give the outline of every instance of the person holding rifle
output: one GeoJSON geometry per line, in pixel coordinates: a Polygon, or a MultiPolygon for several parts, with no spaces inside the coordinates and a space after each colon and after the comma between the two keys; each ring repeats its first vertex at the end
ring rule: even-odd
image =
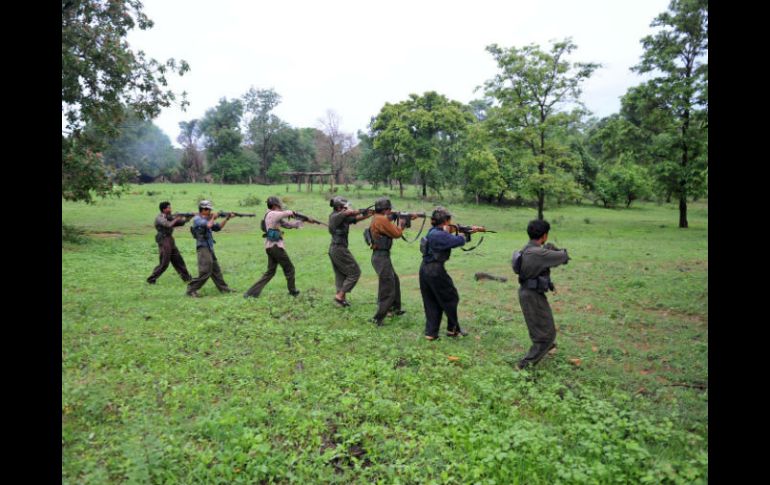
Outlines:
{"type": "Polygon", "coordinates": [[[447,314],[447,337],[466,336],[468,333],[461,329],[458,319],[457,308],[459,301],[459,294],[444,266],[445,262],[450,258],[452,248],[463,246],[470,238],[471,233],[484,231],[484,227],[476,226],[470,226],[464,235],[451,234],[452,228],[457,228],[452,223],[452,216],[447,209],[438,206],[431,215],[431,228],[428,233],[421,241],[420,247],[423,257],[419,272],[419,283],[426,317],[425,338],[430,341],[437,340],[441,321],[443,314],[447,314]]]}
{"type": "Polygon", "coordinates": [[[545,293],[555,289],[550,277],[550,268],[563,264],[567,264],[569,257],[566,249],[560,250],[551,243],[546,243],[551,226],[547,221],[537,219],[529,222],[527,231],[530,241],[519,251],[514,252],[512,260],[513,271],[517,274],[520,285],[519,292],[519,301],[532,344],[528,352],[517,364],[517,368],[521,370],[536,364],[550,351],[556,347],[556,330],[552,311],[545,293]]]}
{"type": "Polygon", "coordinates": [[[304,223],[300,220],[290,222],[283,219],[295,216],[294,210],[282,210],[282,204],[278,197],[272,196],[267,199],[268,210],[262,222],[263,237],[265,237],[265,251],[267,255],[267,270],[255,284],[244,293],[245,298],[258,297],[268,282],[274,277],[278,265],[280,265],[286,278],[289,294],[296,297],[300,293],[295,284],[295,269],[285,249],[283,234],[279,227],[294,229],[302,227],[304,223]]]}
{"type": "Polygon", "coordinates": [[[346,199],[340,196],[336,196],[329,201],[333,211],[329,217],[328,229],[332,237],[329,253],[335,275],[336,294],[334,300],[339,307],[349,307],[350,303],[346,299],[346,294],[352,291],[361,275],[360,267],[348,247],[349,225],[372,216],[372,211],[368,209],[354,210],[346,199]]]}
{"type": "Polygon", "coordinates": [[[210,201],[204,200],[199,203],[199,214],[194,217],[191,229],[192,234],[196,241],[196,246],[199,275],[190,281],[185,295],[193,297],[199,297],[197,292],[210,277],[219,291],[223,293],[234,292],[223,279],[222,273],[214,251],[214,241],[212,231],[217,232],[222,230],[233,214],[228,212],[224,221],[220,223],[214,221],[222,214],[212,214],[213,207],[210,201]]]}
{"type": "MultiPolygon", "coordinates": [[[[367,241],[373,251],[371,261],[373,267],[378,276],[378,308],[371,322],[378,326],[382,326],[384,318],[389,314],[400,315],[405,313],[401,306],[400,282],[391,262],[390,253],[393,243],[393,239],[402,237],[407,218],[398,217],[398,225],[391,223],[392,204],[388,198],[384,197],[377,200],[374,207],[375,214],[369,227],[367,241]]],[[[417,218],[417,214],[410,214],[410,220],[417,218]]]]}
{"type": "Polygon", "coordinates": [[[194,215],[172,215],[172,209],[169,201],[164,201],[159,204],[160,213],[156,218],[154,223],[157,232],[155,238],[159,252],[159,263],[154,269],[152,273],[146,280],[148,284],[156,284],[157,280],[166,270],[171,263],[183,281],[189,282],[192,278],[187,269],[184,259],[176,246],[173,236],[173,231],[174,227],[183,226],[194,215]]]}

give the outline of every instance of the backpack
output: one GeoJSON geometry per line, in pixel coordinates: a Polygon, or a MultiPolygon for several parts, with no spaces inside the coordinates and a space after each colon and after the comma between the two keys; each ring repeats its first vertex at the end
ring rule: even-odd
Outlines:
{"type": "Polygon", "coordinates": [[[519,275],[521,271],[522,261],[522,251],[518,250],[520,251],[516,251],[513,253],[512,262],[512,268],[515,274],[519,275]]]}
{"type": "Polygon", "coordinates": [[[364,240],[367,245],[367,246],[371,248],[374,242],[371,232],[370,228],[368,226],[363,232],[363,234],[364,240]]]}

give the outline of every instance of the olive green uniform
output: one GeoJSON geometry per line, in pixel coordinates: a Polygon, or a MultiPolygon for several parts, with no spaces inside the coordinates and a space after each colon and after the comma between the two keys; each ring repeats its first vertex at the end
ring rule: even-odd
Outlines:
{"type": "Polygon", "coordinates": [[[519,276],[519,301],[529,333],[532,345],[525,357],[519,363],[520,367],[538,363],[554,345],[556,336],[556,330],[552,311],[545,294],[548,289],[548,282],[550,282],[550,268],[566,263],[569,259],[566,250],[553,250],[542,247],[534,241],[530,241],[522,250],[521,270],[519,276]],[[540,285],[536,283],[540,275],[540,285]]]}
{"type": "Polygon", "coordinates": [[[343,211],[335,211],[329,217],[328,229],[332,236],[332,241],[328,253],[332,263],[335,276],[335,284],[337,292],[341,292],[348,293],[352,291],[361,275],[361,270],[353,255],[348,248],[348,241],[349,225],[357,222],[355,216],[346,216],[343,211]]]}

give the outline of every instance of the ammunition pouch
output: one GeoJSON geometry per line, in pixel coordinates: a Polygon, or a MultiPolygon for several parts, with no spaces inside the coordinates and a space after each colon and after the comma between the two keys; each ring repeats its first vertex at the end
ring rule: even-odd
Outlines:
{"type": "Polygon", "coordinates": [[[524,280],[519,279],[519,282],[523,288],[529,289],[537,292],[543,294],[549,291],[553,291],[556,289],[551,281],[550,275],[540,275],[536,277],[524,280]]]}
{"type": "Polygon", "coordinates": [[[271,228],[266,231],[265,236],[266,237],[268,241],[278,242],[278,241],[282,240],[282,233],[279,229],[275,229],[271,228]]]}
{"type": "Polygon", "coordinates": [[[206,241],[206,232],[207,226],[191,226],[190,231],[193,237],[197,241],[206,241]]]}

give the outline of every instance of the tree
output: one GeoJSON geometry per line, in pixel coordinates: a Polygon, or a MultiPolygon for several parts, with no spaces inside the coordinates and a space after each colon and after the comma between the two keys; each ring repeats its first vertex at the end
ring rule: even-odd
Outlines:
{"type": "Polygon", "coordinates": [[[108,165],[119,169],[125,167],[134,167],[143,178],[155,178],[164,173],[169,173],[178,164],[178,160],[167,135],[150,121],[144,120],[134,114],[127,114],[118,131],[118,136],[107,141],[104,153],[104,162],[108,165]]]}
{"type": "Polygon", "coordinates": [[[580,84],[589,77],[599,65],[595,63],[571,63],[562,59],[577,47],[569,39],[559,42],[554,42],[549,53],[533,44],[522,48],[502,48],[495,44],[486,47],[495,59],[501,72],[485,83],[486,95],[495,99],[497,105],[490,109],[489,116],[498,133],[511,137],[531,151],[531,157],[525,162],[537,170],[528,177],[527,189],[537,197],[538,218],[543,220],[543,209],[546,193],[558,192],[562,195],[576,190],[574,179],[570,179],[564,166],[577,164],[576,158],[567,156],[568,152],[557,142],[559,133],[580,119],[584,112],[580,108],[580,84]],[[571,105],[573,109],[568,112],[563,110],[571,105]]]}
{"type": "MultiPolygon", "coordinates": [[[[248,176],[248,171],[242,165],[243,159],[241,151],[241,142],[243,138],[240,131],[239,126],[243,111],[243,103],[237,99],[228,102],[226,98],[221,98],[217,107],[208,109],[200,123],[200,130],[203,135],[209,166],[209,172],[219,176],[220,180],[236,181],[248,176]],[[226,161],[221,159],[227,155],[226,161]]],[[[249,170],[253,173],[253,167],[249,170]]]]}
{"type": "Polygon", "coordinates": [[[482,197],[489,199],[497,196],[505,187],[505,181],[500,171],[498,163],[494,155],[484,142],[484,138],[480,127],[475,127],[463,155],[460,160],[460,172],[463,182],[462,187],[465,192],[474,196],[477,204],[482,197]]]}
{"type": "MultiPolygon", "coordinates": [[[[144,119],[150,119],[158,115],[162,107],[170,106],[175,99],[174,93],[167,88],[166,74],[177,72],[182,75],[189,70],[188,63],[171,59],[162,64],[153,59],[147,59],[142,51],[135,53],[130,49],[126,40],[127,33],[135,27],[145,31],[153,26],[153,22],[142,13],[142,3],[138,0],[62,0],[62,116],[63,120],[62,143],[62,197],[67,200],[93,202],[92,192],[101,197],[121,193],[114,186],[124,187],[132,174],[130,170],[115,171],[103,163],[103,151],[108,140],[116,137],[127,112],[132,112],[144,119]]],[[[182,107],[187,104],[183,92],[182,107]]]]}
{"type": "Polygon", "coordinates": [[[708,163],[707,147],[708,143],[708,0],[671,0],[668,11],[660,14],[651,22],[651,27],[661,27],[658,32],[642,39],[644,50],[640,64],[631,69],[637,72],[658,74],[655,78],[632,90],[624,97],[623,104],[627,109],[636,111],[640,116],[640,126],[653,136],[653,143],[658,159],[653,169],[662,188],[679,199],[679,228],[687,228],[687,197],[701,195],[705,189],[705,176],[708,163]]]}
{"type": "Polygon", "coordinates": [[[180,133],[177,138],[177,142],[183,147],[183,153],[181,159],[181,169],[183,177],[187,180],[194,183],[204,175],[205,171],[205,164],[203,155],[200,150],[200,146],[202,134],[200,130],[200,125],[199,120],[194,119],[188,122],[183,121],[179,123],[180,133]]]}
{"type": "Polygon", "coordinates": [[[247,140],[251,145],[253,150],[259,157],[258,173],[261,180],[266,182],[268,178],[268,171],[279,148],[277,137],[278,133],[290,127],[271,111],[281,103],[281,96],[272,89],[259,90],[252,87],[243,97],[243,101],[247,117],[245,121],[246,126],[247,140]]]}
{"type": "Polygon", "coordinates": [[[607,207],[612,207],[617,203],[623,201],[627,209],[633,201],[648,196],[650,192],[649,175],[644,167],[631,163],[622,162],[608,167],[600,172],[596,177],[594,194],[607,207]]]}
{"type": "Polygon", "coordinates": [[[429,91],[420,96],[410,93],[409,99],[395,105],[387,103],[373,120],[370,126],[375,148],[390,158],[393,174],[398,180],[402,192],[402,179],[411,177],[416,174],[421,185],[423,197],[427,196],[427,187],[438,188],[455,176],[459,166],[459,159],[462,140],[469,126],[474,120],[472,112],[457,101],[450,100],[434,91],[429,91]]]}
{"type": "Polygon", "coordinates": [[[396,179],[399,184],[399,193],[403,198],[403,180],[412,176],[412,168],[408,161],[414,149],[415,141],[411,135],[410,127],[407,114],[408,107],[403,102],[396,104],[386,103],[377,116],[370,120],[370,135],[373,144],[373,148],[377,151],[379,159],[387,160],[387,177],[396,179]]]}
{"type": "Polygon", "coordinates": [[[318,122],[325,137],[322,146],[321,154],[329,164],[331,170],[334,175],[336,183],[342,183],[343,174],[346,170],[345,163],[350,157],[345,154],[354,147],[355,141],[353,135],[342,131],[339,125],[341,120],[340,116],[334,110],[327,110],[325,118],[319,119],[318,122]]]}

